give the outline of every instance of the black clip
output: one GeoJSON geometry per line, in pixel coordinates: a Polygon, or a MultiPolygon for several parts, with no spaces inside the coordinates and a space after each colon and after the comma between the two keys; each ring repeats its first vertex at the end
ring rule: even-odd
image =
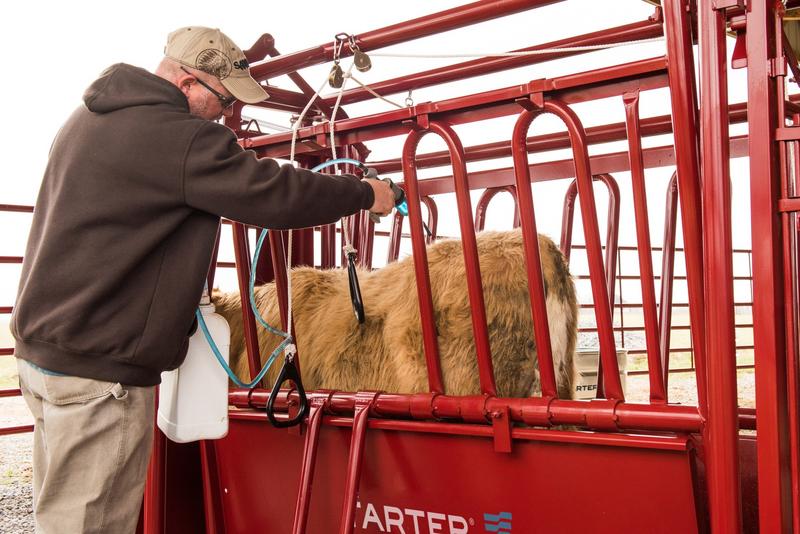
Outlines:
{"type": "Polygon", "coordinates": [[[308,412],[308,401],[295,362],[294,352],[286,353],[284,363],[274,385],[268,400],[266,410],[267,417],[273,426],[277,428],[286,428],[300,424],[308,412]],[[274,402],[279,392],[281,386],[285,381],[289,381],[295,384],[299,399],[299,409],[297,415],[293,418],[289,418],[285,420],[279,420],[275,417],[274,408],[274,402]]]}
{"type": "Polygon", "coordinates": [[[348,269],[348,275],[350,292],[353,309],[356,318],[361,325],[365,322],[365,314],[363,301],[358,280],[355,262],[356,255],[355,251],[347,251],[348,269]]]}

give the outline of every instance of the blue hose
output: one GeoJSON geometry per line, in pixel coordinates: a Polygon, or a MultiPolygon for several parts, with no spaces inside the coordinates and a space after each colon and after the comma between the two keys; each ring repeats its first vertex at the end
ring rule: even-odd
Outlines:
{"type": "MultiPolygon", "coordinates": [[[[253,388],[261,381],[278,356],[293,339],[290,335],[267,324],[261,315],[256,304],[254,291],[257,262],[265,239],[268,234],[268,229],[262,229],[258,239],[251,264],[249,284],[249,302],[258,323],[270,332],[284,338],[284,339],[272,353],[259,373],[250,383],[241,382],[225,361],[212,337],[204,320],[200,308],[196,309],[196,316],[199,326],[218,361],[230,378],[238,387],[247,388],[253,388]]],[[[330,166],[340,164],[352,164],[366,171],[365,163],[349,158],[338,158],[321,163],[310,170],[315,172],[330,166]]],[[[399,212],[405,216],[409,215],[405,201],[396,206],[399,212]]]]}

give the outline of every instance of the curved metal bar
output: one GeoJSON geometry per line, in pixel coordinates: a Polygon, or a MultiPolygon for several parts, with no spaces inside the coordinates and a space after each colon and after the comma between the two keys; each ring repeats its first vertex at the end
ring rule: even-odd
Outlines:
{"type": "Polygon", "coordinates": [[[670,65],[668,69],[675,152],[678,174],[678,186],[683,239],[684,243],[692,341],[696,370],[698,394],[698,406],[703,417],[707,416],[705,324],[705,285],[703,277],[703,226],[701,217],[702,207],[700,191],[698,126],[696,89],[691,31],[691,24],[683,0],[664,0],[663,6],[667,55],[670,65]]]}
{"type": "Polygon", "coordinates": [[[436,238],[438,229],[438,208],[435,201],[432,197],[426,195],[420,199],[424,203],[428,210],[428,216],[427,221],[428,227],[431,231],[430,235],[426,235],[426,243],[430,244],[434,242],[436,238]]]}
{"type": "MultiPolygon", "coordinates": [[[[608,191],[608,202],[605,259],[606,279],[611,307],[612,327],[615,308],[613,304],[615,300],[619,229],[620,207],[620,193],[618,184],[611,174],[593,175],[593,180],[604,182],[608,191]]],[[[577,178],[571,182],[565,195],[562,219],[561,249],[569,262],[571,252],[575,202],[578,193],[577,178]]],[[[598,398],[602,398],[604,394],[604,380],[598,380],[596,393],[598,398]]],[[[602,377],[603,361],[598,359],[597,376],[602,377]]]]}
{"type": "Polygon", "coordinates": [[[344,492],[344,500],[338,534],[349,534],[353,532],[357,505],[357,492],[358,492],[366,440],[366,432],[368,425],[369,413],[379,393],[360,393],[356,395],[352,429],[344,492]]]}
{"type": "Polygon", "coordinates": [[[516,182],[517,200],[519,204],[528,282],[528,288],[540,376],[542,397],[557,397],[558,393],[556,383],[543,277],[532,193],[532,189],[527,155],[526,136],[532,122],[542,112],[526,110],[519,115],[513,131],[511,143],[516,182]]]}
{"type": "Polygon", "coordinates": [[[392,220],[392,225],[389,234],[389,245],[387,251],[387,256],[386,263],[388,264],[396,261],[399,256],[399,252],[402,235],[403,216],[399,211],[395,211],[392,220]]]}
{"type": "Polygon", "coordinates": [[[476,206],[475,219],[476,230],[481,231],[485,228],[486,214],[488,209],[488,205],[495,196],[501,192],[508,192],[513,197],[515,208],[512,224],[514,228],[520,227],[519,205],[516,192],[516,187],[512,185],[495,187],[485,189],[476,206]]]}
{"type": "Polygon", "coordinates": [[[486,315],[478,256],[463,147],[457,135],[450,126],[432,120],[426,129],[413,130],[407,137],[403,150],[403,166],[409,209],[409,216],[425,351],[429,374],[429,385],[432,392],[443,392],[434,314],[422,225],[415,159],[416,150],[422,137],[433,131],[444,140],[451,155],[458,210],[472,319],[473,332],[477,355],[481,390],[482,394],[494,396],[496,392],[487,328],[486,315]]]}
{"type": "Polygon", "coordinates": [[[659,328],[660,346],[665,394],[665,402],[668,402],[669,394],[668,384],[669,378],[670,342],[674,275],[674,264],[676,237],[677,207],[678,200],[677,181],[677,171],[675,171],[668,184],[666,199],[663,243],[662,248],[661,291],[659,307],[659,328]]]}
{"type": "MultiPolygon", "coordinates": [[[[613,302],[615,297],[615,277],[618,252],[619,219],[620,215],[620,193],[618,184],[611,174],[607,174],[593,175],[593,180],[600,181],[605,184],[609,194],[607,220],[605,263],[606,271],[606,282],[609,289],[610,301],[613,302]]],[[[575,202],[578,193],[577,186],[577,180],[573,180],[570,185],[565,195],[562,217],[562,227],[560,248],[569,262],[571,252],[575,202]]],[[[612,317],[614,311],[612,306],[612,317]]]]}
{"type": "Polygon", "coordinates": [[[603,379],[607,389],[607,398],[614,400],[624,400],[616,356],[609,292],[603,262],[589,160],[585,132],[579,118],[569,106],[556,100],[547,100],[541,109],[522,111],[515,126],[512,146],[529,279],[529,287],[542,383],[542,391],[555,386],[554,376],[545,374],[553,373],[540,260],[538,252],[538,236],[536,230],[525,139],[528,128],[534,119],[543,112],[552,113],[564,122],[573,148],[578,194],[581,200],[581,212],[586,244],[588,261],[603,371],[603,379]],[[542,348],[546,350],[547,358],[543,358],[542,348]],[[553,382],[546,384],[546,379],[553,382]]]}
{"type": "Polygon", "coordinates": [[[656,305],[649,223],[640,127],[639,120],[639,92],[623,95],[623,101],[625,106],[634,207],[639,261],[643,312],[646,342],[650,391],[650,402],[666,403],[666,396],[659,342],[659,329],[656,305]]]}
{"type": "MultiPolygon", "coordinates": [[[[391,263],[397,260],[399,256],[400,244],[402,237],[402,229],[403,215],[398,211],[394,213],[390,233],[386,264],[391,263]]],[[[428,227],[431,231],[430,235],[426,234],[426,243],[431,244],[435,239],[437,234],[438,216],[438,208],[433,198],[429,196],[424,196],[419,200],[428,207],[427,220],[428,227]]]]}

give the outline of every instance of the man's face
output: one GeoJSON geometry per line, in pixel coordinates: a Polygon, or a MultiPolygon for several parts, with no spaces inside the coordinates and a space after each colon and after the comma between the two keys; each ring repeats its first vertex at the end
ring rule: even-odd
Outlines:
{"type": "Polygon", "coordinates": [[[225,105],[235,100],[232,96],[215,77],[201,73],[190,72],[183,87],[189,103],[190,113],[208,120],[217,120],[223,117],[231,117],[233,107],[225,105]]]}

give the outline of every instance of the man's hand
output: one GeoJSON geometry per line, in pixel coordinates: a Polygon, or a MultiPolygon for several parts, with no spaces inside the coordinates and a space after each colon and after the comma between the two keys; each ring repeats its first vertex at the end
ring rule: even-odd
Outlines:
{"type": "Polygon", "coordinates": [[[372,206],[369,210],[370,212],[380,216],[388,215],[395,206],[394,194],[389,184],[381,180],[368,178],[363,180],[373,188],[374,196],[374,202],[372,206]]]}

